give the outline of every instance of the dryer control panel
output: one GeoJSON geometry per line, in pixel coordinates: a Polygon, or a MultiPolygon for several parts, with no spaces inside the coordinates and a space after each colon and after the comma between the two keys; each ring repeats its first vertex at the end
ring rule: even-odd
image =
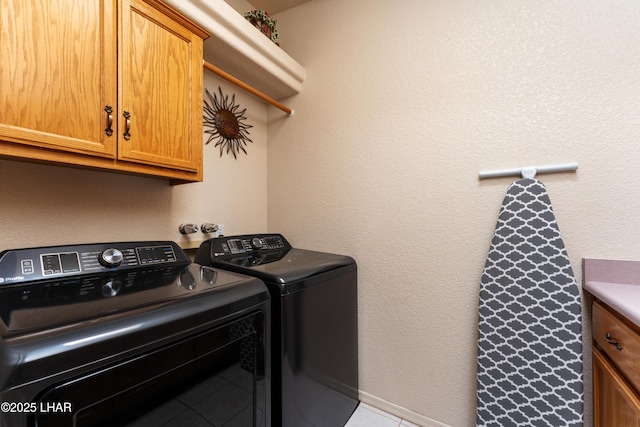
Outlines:
{"type": "Polygon", "coordinates": [[[237,255],[255,252],[277,250],[286,250],[291,249],[291,246],[283,236],[279,234],[254,234],[248,235],[232,236],[213,238],[203,242],[203,246],[208,248],[209,254],[212,260],[213,258],[231,255],[237,255]]]}

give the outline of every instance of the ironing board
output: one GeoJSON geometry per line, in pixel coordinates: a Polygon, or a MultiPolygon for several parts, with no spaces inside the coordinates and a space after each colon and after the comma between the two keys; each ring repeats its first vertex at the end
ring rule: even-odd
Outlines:
{"type": "Polygon", "coordinates": [[[509,187],[501,209],[482,277],[480,287],[477,373],[477,426],[555,426],[583,426],[583,378],[581,300],[570,263],[544,185],[534,178],[522,178],[509,187]]]}

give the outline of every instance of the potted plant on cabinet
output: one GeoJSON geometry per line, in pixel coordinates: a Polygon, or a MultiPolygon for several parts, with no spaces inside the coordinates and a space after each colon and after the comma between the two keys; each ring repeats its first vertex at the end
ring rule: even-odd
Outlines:
{"type": "Polygon", "coordinates": [[[277,41],[278,37],[278,32],[276,26],[277,20],[270,17],[268,13],[263,10],[253,10],[248,12],[245,12],[244,17],[253,25],[258,29],[267,37],[273,42],[277,45],[279,45],[277,41]]]}

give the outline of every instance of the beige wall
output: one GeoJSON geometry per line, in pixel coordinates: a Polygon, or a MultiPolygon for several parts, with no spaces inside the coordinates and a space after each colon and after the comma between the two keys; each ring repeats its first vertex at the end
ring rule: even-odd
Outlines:
{"type": "Polygon", "coordinates": [[[178,224],[210,222],[224,224],[227,234],[259,232],[266,229],[266,175],[266,105],[205,71],[205,86],[212,94],[221,86],[230,99],[234,92],[241,109],[247,108],[246,123],[254,126],[249,130],[252,143],[247,147],[248,155],[241,154],[237,160],[225,153],[221,159],[214,142],[204,147],[205,166],[203,182],[172,187],[164,180],[145,178],[101,172],[0,160],[0,250],[33,246],[114,241],[165,239],[178,241],[201,240],[207,236],[199,233],[185,237],[178,232],[178,224]]]}
{"type": "MultiPolygon", "coordinates": [[[[160,180],[0,160],[0,224],[1,248],[108,240],[183,239],[176,230],[179,223],[209,221],[225,224],[227,234],[258,232],[267,229],[284,233],[297,246],[349,254],[358,260],[360,271],[360,316],[361,384],[364,398],[434,425],[467,426],[474,423],[476,311],[479,280],[500,204],[511,178],[477,181],[478,170],[575,161],[581,165],[577,173],[539,176],[548,188],[577,278],[581,280],[581,257],[640,258],[640,232],[635,222],[640,213],[640,193],[638,132],[640,120],[640,4],[632,0],[541,2],[531,0],[479,2],[468,0],[315,0],[277,16],[282,47],[307,68],[303,93],[286,101],[297,111],[291,119],[270,108],[267,145],[266,106],[205,73],[207,87],[215,91],[219,83],[247,109],[252,140],[248,156],[219,158],[213,146],[205,146],[205,182],[172,188],[160,180]]],[[[586,345],[587,374],[591,366],[586,345]]]]}
{"type": "MultiPolygon", "coordinates": [[[[579,172],[538,176],[547,186],[577,280],[581,281],[581,257],[640,258],[640,178],[637,170],[640,162],[640,2],[632,1],[586,1],[542,2],[536,0],[479,2],[470,0],[314,0],[277,16],[282,47],[307,69],[303,93],[286,101],[296,110],[293,118],[270,109],[268,144],[268,227],[286,234],[294,245],[352,255],[359,263],[361,389],[365,400],[416,413],[413,419],[432,425],[469,426],[475,423],[475,369],[478,290],[485,259],[501,202],[511,178],[478,181],[478,171],[579,161],[579,172]]],[[[590,337],[586,334],[587,425],[590,425],[590,337]]]]}

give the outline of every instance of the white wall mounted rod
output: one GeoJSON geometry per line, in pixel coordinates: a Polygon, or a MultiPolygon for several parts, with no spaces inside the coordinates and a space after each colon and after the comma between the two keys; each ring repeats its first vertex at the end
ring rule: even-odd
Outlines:
{"type": "Polygon", "coordinates": [[[577,161],[572,163],[568,163],[542,166],[532,166],[510,169],[496,170],[482,171],[478,174],[480,179],[489,178],[511,176],[516,176],[520,175],[524,178],[533,178],[538,173],[552,173],[559,172],[574,171],[578,169],[578,165],[577,161]]]}

